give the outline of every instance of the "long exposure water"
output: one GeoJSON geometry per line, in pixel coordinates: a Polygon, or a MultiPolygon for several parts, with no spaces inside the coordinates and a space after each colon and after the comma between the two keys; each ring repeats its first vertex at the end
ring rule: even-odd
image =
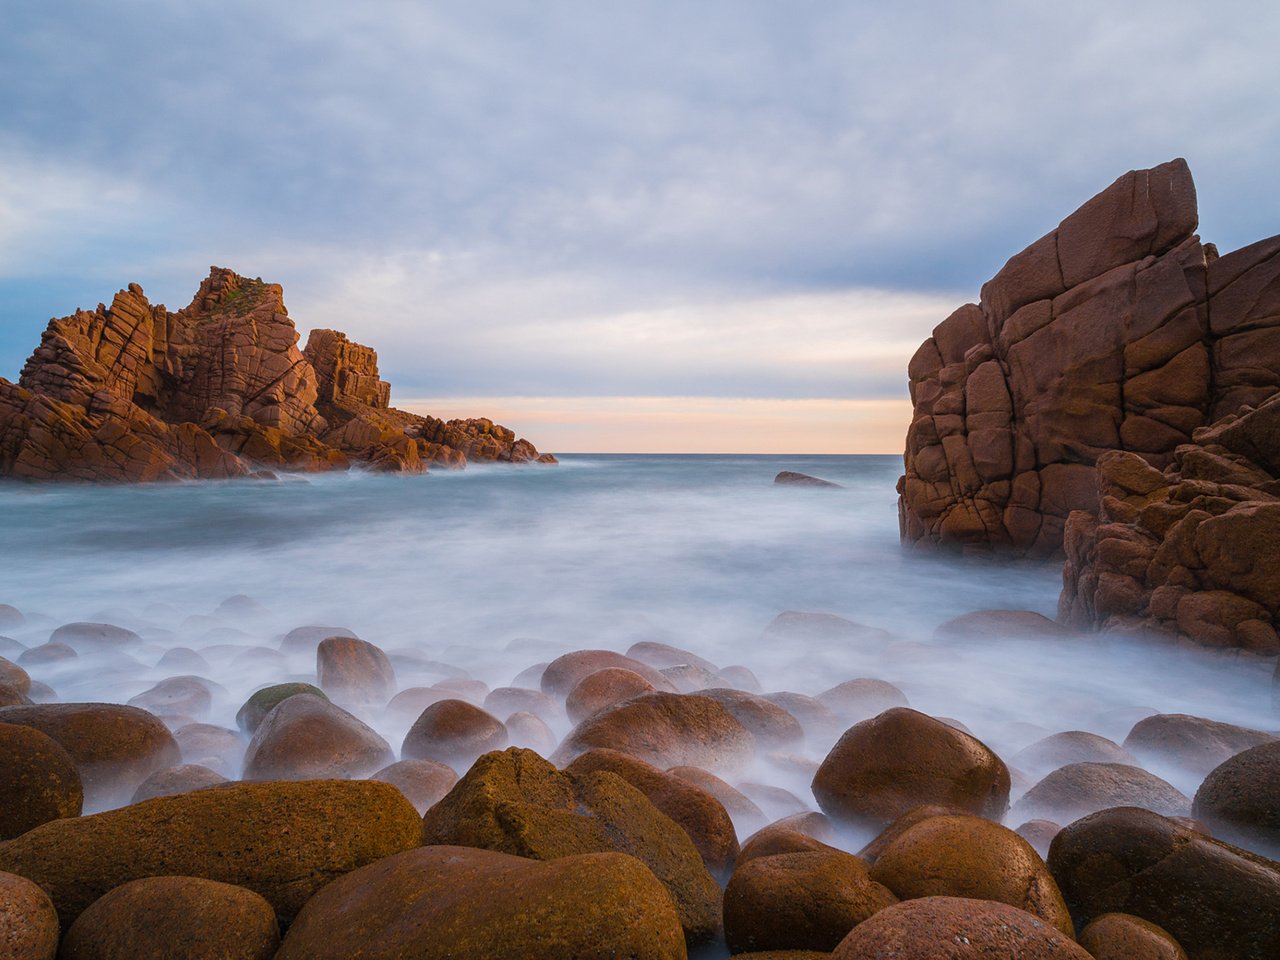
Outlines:
{"type": "MultiPolygon", "coordinates": [[[[1190,713],[1264,729],[1274,728],[1267,662],[1166,644],[1097,638],[935,640],[937,625],[961,613],[990,608],[1028,609],[1053,616],[1061,582],[1057,565],[1009,565],[926,557],[900,547],[896,519],[897,456],[577,456],[554,468],[473,467],[415,477],[341,474],[252,482],[117,486],[1,486],[0,491],[0,598],[28,614],[27,624],[6,632],[26,647],[42,643],[57,624],[80,620],[111,622],[137,630],[147,644],[109,661],[86,658],[30,668],[63,699],[123,702],[176,671],[155,666],[172,646],[199,650],[210,665],[206,676],[226,688],[210,720],[234,728],[234,712],[253,688],[287,679],[314,679],[314,657],[245,656],[245,647],[277,647],[282,633],[302,624],[343,625],[392,653],[401,687],[440,680],[423,662],[440,661],[494,687],[507,685],[526,668],[574,648],[625,649],[638,639],[662,639],[726,666],[747,665],[765,690],[816,694],[848,678],[873,677],[895,682],[918,710],[958,720],[1004,755],[1049,733],[1080,728],[1121,740],[1136,718],[1153,711],[1190,713]],[[887,632],[855,640],[818,636],[761,636],[771,619],[787,610],[831,613],[887,632]],[[773,485],[781,469],[811,473],[843,484],[841,489],[773,485]],[[222,600],[243,593],[262,607],[213,615],[222,600]]],[[[814,806],[805,776],[772,768],[756,772],[814,806]]],[[[365,718],[398,747],[406,722],[375,715],[365,718]]],[[[808,739],[806,756],[820,761],[836,732],[808,739]]]]}

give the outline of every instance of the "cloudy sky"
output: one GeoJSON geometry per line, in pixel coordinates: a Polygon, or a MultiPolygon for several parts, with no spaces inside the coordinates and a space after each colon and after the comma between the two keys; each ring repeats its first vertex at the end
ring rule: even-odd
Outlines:
{"type": "Polygon", "coordinates": [[[16,0],[6,5],[0,37],[0,376],[14,377],[50,317],[105,300],[131,279],[173,309],[186,304],[211,263],[279,282],[301,329],[331,325],[378,349],[397,404],[450,415],[494,415],[548,450],[899,452],[907,418],[905,361],[931,328],[1016,252],[1124,171],[1185,155],[1199,184],[1202,235],[1227,250],[1280,231],[1279,6],[1262,2],[919,2],[553,2],[204,2],[16,0]]]}

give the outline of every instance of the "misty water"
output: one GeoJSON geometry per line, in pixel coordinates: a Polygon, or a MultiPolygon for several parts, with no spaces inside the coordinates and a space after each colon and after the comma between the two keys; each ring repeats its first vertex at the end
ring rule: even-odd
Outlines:
{"type": "MultiPolygon", "coordinates": [[[[6,632],[26,647],[43,643],[58,624],[80,620],[112,622],[140,632],[143,647],[29,668],[63,700],[126,701],[168,676],[193,672],[155,666],[170,647],[192,648],[209,663],[203,675],[222,686],[208,721],[235,729],[235,712],[250,692],[268,683],[315,678],[314,656],[274,654],[283,632],[304,624],[342,625],[392,654],[400,687],[430,685],[460,671],[492,688],[511,684],[526,668],[578,647],[624,650],[638,640],[661,640],[725,666],[746,665],[766,690],[816,694],[850,677],[874,677],[896,683],[918,710],[960,721],[1005,757],[1046,734],[1079,728],[1121,741],[1135,720],[1152,712],[1182,712],[1271,730],[1269,662],[1164,643],[991,637],[958,641],[934,640],[937,625],[961,613],[990,608],[1028,609],[1053,616],[1061,582],[1057,565],[1011,565],[921,556],[899,546],[896,516],[897,457],[577,456],[552,468],[473,467],[416,477],[338,474],[255,482],[119,486],[0,486],[0,599],[27,613],[26,625],[6,632]],[[848,638],[761,635],[774,616],[788,610],[831,613],[888,632],[848,638]],[[785,468],[838,481],[843,489],[774,486],[772,477],[785,468]],[[213,615],[222,600],[241,593],[262,607],[213,615]]],[[[803,761],[820,761],[839,732],[811,730],[796,762],[762,761],[739,779],[781,786],[815,809],[803,761]]],[[[398,748],[410,720],[366,711],[364,718],[398,748]]],[[[1198,784],[1177,771],[1156,770],[1189,795],[1198,784]]]]}

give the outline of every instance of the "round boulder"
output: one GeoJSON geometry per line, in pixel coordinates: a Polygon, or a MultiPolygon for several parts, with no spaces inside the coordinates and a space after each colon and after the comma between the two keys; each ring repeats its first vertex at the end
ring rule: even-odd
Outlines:
{"type": "Polygon", "coordinates": [[[755,832],[768,823],[768,819],[758,805],[738,789],[716,775],[696,767],[686,766],[670,767],[666,772],[690,783],[715,797],[724,808],[733,821],[738,833],[745,836],[755,832]]]}
{"type": "Polygon", "coordinates": [[[555,721],[563,717],[563,711],[554,699],[541,691],[527,688],[511,687],[500,687],[489,692],[483,702],[483,708],[494,716],[503,717],[519,712],[533,713],[549,723],[555,721]]]}
{"type": "Polygon", "coordinates": [[[858,678],[843,682],[818,695],[818,699],[844,721],[850,723],[870,718],[895,707],[910,707],[909,701],[898,687],[884,680],[869,678],[858,678]]]}
{"type": "Polygon", "coordinates": [[[551,755],[558,743],[558,739],[552,730],[542,718],[535,714],[527,712],[516,712],[507,717],[504,724],[508,732],[508,742],[512,745],[532,749],[544,756],[551,755]]]}
{"type": "Polygon", "coordinates": [[[321,641],[316,649],[318,685],[338,703],[385,705],[396,691],[395,671],[385,652],[372,643],[354,637],[332,636],[321,641]]]}
{"type": "Polygon", "coordinates": [[[599,670],[587,675],[572,688],[565,700],[565,708],[570,720],[576,724],[620,702],[655,691],[654,684],[634,671],[619,667],[613,667],[599,670]]]}
{"type": "Polygon", "coordinates": [[[627,957],[636,960],[683,960],[686,950],[679,920],[667,890],[640,861],[618,853],[571,855],[547,863],[487,850],[432,845],[392,856],[337,879],[307,903],[289,930],[275,960],[343,960],[356,956],[369,960],[450,960],[461,957],[519,957],[525,960],[562,960],[566,958],[627,957]]]}
{"type": "Polygon", "coordinates": [[[1011,822],[1039,819],[1068,823],[1094,812],[1116,806],[1138,806],[1169,816],[1185,816],[1192,806],[1189,799],[1166,781],[1138,767],[1117,763],[1074,763],[1055,770],[1033,786],[1020,798],[1011,811],[1011,822]]]}
{"type": "Polygon", "coordinates": [[[371,775],[370,779],[394,785],[405,795],[420,813],[424,813],[448,793],[458,781],[458,775],[451,767],[434,761],[422,759],[409,759],[396,762],[371,775]]]}
{"type": "Polygon", "coordinates": [[[355,638],[356,634],[347,628],[315,625],[307,625],[292,629],[281,639],[280,650],[286,653],[313,653],[322,641],[331,637],[342,637],[355,638]]]}
{"type": "Polygon", "coordinates": [[[190,876],[157,876],[130,881],[110,891],[83,911],[64,936],[59,960],[168,960],[177,956],[187,960],[271,960],[280,942],[275,910],[263,897],[243,887],[190,876]]]}
{"type": "Polygon", "coordinates": [[[1259,745],[1234,756],[1211,771],[1195,794],[1192,816],[1209,826],[1216,837],[1254,850],[1273,859],[1280,858],[1280,741],[1259,745]]]}
{"type": "Polygon", "coordinates": [[[592,673],[609,668],[622,668],[638,674],[650,683],[655,690],[672,691],[672,685],[659,671],[639,661],[612,651],[600,650],[578,650],[563,655],[549,663],[541,675],[540,684],[542,691],[553,696],[566,697],[579,682],[592,673]]]}
{"type": "Polygon", "coordinates": [[[329,777],[339,778],[362,777],[387,765],[395,759],[388,742],[360,720],[329,701],[307,694],[299,694],[281,701],[261,722],[245,752],[243,774],[245,780],[304,780],[329,777]]]}
{"type": "Polygon", "coordinates": [[[131,706],[139,707],[159,716],[186,716],[196,718],[207,717],[212,705],[212,691],[217,685],[196,676],[180,676],[166,679],[128,701],[131,706]]]}
{"type": "Polygon", "coordinates": [[[771,749],[792,746],[804,740],[804,732],[799,721],[783,708],[758,695],[731,688],[712,688],[699,691],[699,695],[711,698],[720,703],[751,732],[761,749],[771,749]]]}
{"type": "Polygon", "coordinates": [[[115,650],[140,643],[141,637],[134,631],[111,624],[90,622],[74,622],[59,627],[53,631],[49,638],[49,643],[60,643],[68,645],[80,652],[94,652],[115,650]]]}
{"type": "Polygon", "coordinates": [[[407,733],[402,744],[401,755],[404,759],[426,759],[452,765],[466,766],[482,754],[505,747],[508,742],[508,733],[504,724],[486,711],[462,700],[446,699],[433,704],[425,709],[407,733]]]}
{"type": "Polygon", "coordinates": [[[665,643],[654,641],[640,641],[633,644],[626,652],[626,656],[659,670],[685,665],[693,666],[713,674],[718,671],[717,666],[710,661],[686,650],[665,643]]]}
{"type": "Polygon", "coordinates": [[[1136,759],[1125,749],[1111,740],[1085,731],[1067,731],[1054,734],[1039,740],[1015,754],[1010,761],[1014,767],[1039,777],[1066,765],[1078,763],[1108,763],[1137,765],[1136,759]]]}
{"type": "Polygon", "coordinates": [[[867,960],[890,957],[917,960],[1058,960],[1093,960],[1086,951],[1057,928],[1020,909],[999,902],[951,897],[929,897],[904,901],[887,908],[855,927],[831,954],[832,960],[867,960]]]}
{"type": "Polygon", "coordinates": [[[1179,769],[1196,778],[1201,778],[1234,755],[1259,745],[1276,740],[1273,734],[1186,714],[1159,714],[1137,721],[1122,745],[1142,762],[1155,768],[1170,767],[1179,769]]]}
{"type": "Polygon", "coordinates": [[[1009,806],[1010,776],[1006,765],[982,742],[927,715],[907,708],[894,708],[847,730],[825,758],[813,780],[813,792],[822,810],[831,817],[879,829],[918,804],[938,804],[999,821],[1009,806]]]}
{"type": "Polygon", "coordinates": [[[300,694],[309,694],[324,700],[329,699],[324,692],[312,684],[300,682],[289,682],[267,686],[255,691],[240,708],[236,715],[236,720],[239,728],[249,734],[254,734],[262,720],[276,705],[292,696],[300,694]]]}
{"type": "Polygon", "coordinates": [[[1103,914],[1093,921],[1081,932],[1079,943],[1097,960],[1188,960],[1185,951],[1169,933],[1158,926],[1138,917],[1121,913],[1103,914]]]}
{"type": "Polygon", "coordinates": [[[3,657],[0,657],[0,684],[11,687],[21,694],[27,694],[31,687],[31,679],[27,671],[17,664],[3,657]]]}
{"type": "Polygon", "coordinates": [[[19,664],[36,667],[78,659],[79,655],[75,649],[67,644],[59,642],[51,642],[32,647],[22,652],[18,659],[19,664]]]}
{"type": "Polygon", "coordinates": [[[79,816],[84,801],[80,777],[74,761],[57,742],[37,729],[8,723],[0,723],[0,810],[0,841],[11,839],[43,823],[60,818],[79,816]]]}
{"type": "Polygon", "coordinates": [[[195,764],[182,764],[153,774],[138,787],[130,802],[137,803],[156,797],[182,794],[228,782],[226,777],[207,767],[195,764]]]}
{"type": "Polygon", "coordinates": [[[887,888],[869,878],[865,865],[853,855],[832,849],[779,854],[754,858],[737,867],[726,888],[724,898],[724,922],[727,945],[732,952],[771,950],[833,950],[855,926],[898,900],[887,888]]]}
{"type": "Polygon", "coordinates": [[[49,897],[40,886],[25,877],[0,871],[0,956],[17,960],[54,960],[58,950],[60,925],[58,915],[49,897]]]}

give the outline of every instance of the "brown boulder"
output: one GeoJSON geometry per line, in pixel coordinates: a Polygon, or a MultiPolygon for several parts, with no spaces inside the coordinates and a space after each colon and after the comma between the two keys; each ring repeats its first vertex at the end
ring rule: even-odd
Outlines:
{"type": "Polygon", "coordinates": [[[1232,757],[1211,771],[1195,794],[1192,815],[1207,825],[1218,838],[1249,848],[1274,859],[1280,857],[1280,740],[1256,746],[1232,757]]]}
{"type": "Polygon", "coordinates": [[[9,604],[0,604],[0,629],[11,629],[23,626],[26,622],[26,617],[19,609],[9,604]]]}
{"type": "Polygon", "coordinates": [[[395,671],[386,654],[376,645],[354,637],[332,636],[321,641],[316,648],[317,674],[319,685],[337,703],[385,705],[396,691],[395,671]]]}
{"type": "Polygon", "coordinates": [[[1023,610],[994,609],[977,611],[955,617],[939,625],[933,634],[936,639],[955,640],[1026,639],[1059,639],[1073,635],[1073,631],[1039,613],[1023,610]]]}
{"type": "Polygon", "coordinates": [[[38,729],[9,723],[0,723],[0,769],[5,773],[0,779],[0,840],[11,839],[43,823],[59,818],[80,816],[84,795],[79,774],[74,761],[58,743],[38,729]]]}
{"type": "Polygon", "coordinates": [[[286,633],[281,640],[280,651],[287,653],[292,653],[296,652],[310,654],[314,653],[321,641],[331,637],[345,637],[356,638],[355,634],[347,628],[316,625],[308,625],[295,628],[286,633]]]}
{"type": "Polygon", "coordinates": [[[857,722],[877,715],[895,707],[909,707],[909,702],[900,689],[886,681],[868,678],[859,678],[843,682],[818,695],[818,699],[846,723],[857,722]]]}
{"type": "Polygon", "coordinates": [[[540,684],[543,692],[558,697],[567,697],[574,687],[590,674],[609,668],[621,668],[638,674],[650,683],[656,690],[669,691],[674,690],[668,680],[657,670],[639,661],[612,651],[600,650],[578,650],[560,656],[547,665],[541,676],[540,684]]]}
{"type": "Polygon", "coordinates": [[[134,631],[111,624],[91,622],[75,622],[60,626],[51,633],[48,642],[66,644],[82,653],[117,650],[140,643],[141,637],[134,631]]]}
{"type": "Polygon", "coordinates": [[[1255,746],[1277,740],[1273,734],[1186,714],[1160,714],[1137,721],[1122,745],[1145,764],[1173,767],[1201,778],[1231,757],[1255,746]]]}
{"type": "Polygon", "coordinates": [[[624,753],[608,749],[598,748],[583,753],[564,769],[567,774],[578,776],[598,772],[613,772],[643,793],[656,808],[686,831],[710,872],[717,875],[729,873],[738,854],[739,846],[734,826],[726,810],[713,795],[689,782],[624,753]]]}
{"type": "Polygon", "coordinates": [[[701,689],[698,694],[717,701],[748,729],[762,749],[767,749],[791,746],[803,740],[804,732],[798,720],[784,709],[761,696],[735,689],[721,688],[701,689]]]}
{"type": "Polygon", "coordinates": [[[754,737],[719,701],[696,694],[685,695],[655,692],[623,702],[583,721],[565,738],[552,760],[562,765],[591,748],[602,747],[628,753],[662,769],[672,766],[693,766],[714,771],[735,769],[748,763],[754,757],[754,737]]]}
{"type": "Polygon", "coordinates": [[[11,687],[20,694],[27,694],[31,687],[31,679],[27,671],[17,664],[3,657],[0,657],[0,685],[11,687]]]}
{"type": "Polygon", "coordinates": [[[1079,763],[1104,763],[1136,765],[1137,761],[1127,750],[1107,738],[1083,731],[1067,731],[1054,734],[1037,741],[1014,754],[1010,761],[1013,767],[1036,775],[1040,775],[1070,764],[1079,763]]]}
{"type": "Polygon", "coordinates": [[[833,850],[774,854],[753,858],[734,870],[724,893],[724,918],[726,943],[732,952],[792,949],[833,950],[855,926],[898,900],[889,890],[869,877],[865,866],[856,856],[833,850]]]}
{"type": "Polygon", "coordinates": [[[400,691],[388,703],[386,709],[386,718],[402,723],[411,723],[419,717],[426,708],[443,701],[459,699],[456,692],[436,687],[428,687],[414,686],[400,691]]]}
{"type": "Polygon", "coordinates": [[[24,877],[0,871],[0,956],[17,960],[54,960],[58,950],[60,923],[50,897],[37,885],[24,877]]]}
{"type": "Polygon", "coordinates": [[[482,754],[505,747],[508,742],[508,730],[498,719],[480,708],[459,699],[446,699],[433,704],[425,709],[405,736],[401,750],[403,759],[425,759],[453,765],[468,765],[482,754]]]}
{"type": "Polygon", "coordinates": [[[130,881],[110,891],[83,911],[66,933],[59,954],[60,960],[168,960],[177,956],[187,960],[272,960],[280,940],[274,908],[263,897],[245,888],[196,877],[178,876],[157,876],[130,881]]]}
{"type": "Polygon", "coordinates": [[[565,711],[575,725],[620,702],[655,691],[655,687],[651,682],[632,670],[616,667],[600,669],[587,675],[571,689],[565,700],[565,711]]]}
{"type": "Polygon", "coordinates": [[[245,780],[304,780],[322,778],[362,777],[387,765],[395,759],[388,743],[373,730],[351,714],[324,699],[308,694],[296,694],[281,701],[262,719],[245,752],[243,774],[245,780]]]}
{"type": "Polygon", "coordinates": [[[739,790],[719,777],[700,768],[688,766],[676,766],[668,769],[667,773],[677,777],[714,796],[724,808],[733,821],[739,835],[749,835],[767,824],[768,819],[758,805],[739,790]]]}
{"type": "Polygon", "coordinates": [[[640,641],[633,644],[626,652],[626,656],[646,664],[658,670],[685,665],[694,666],[713,674],[718,673],[718,667],[712,662],[689,651],[665,643],[653,641],[640,641]]]}
{"type": "Polygon", "coordinates": [[[904,900],[935,896],[958,897],[1002,902],[1029,912],[1060,930],[1067,938],[1074,938],[1073,922],[1061,895],[1043,860],[1023,838],[1001,825],[973,816],[933,816],[912,826],[885,847],[870,870],[870,877],[904,900]]]}
{"type": "Polygon", "coordinates": [[[143,709],[158,716],[186,716],[199,719],[207,716],[213,703],[212,691],[217,685],[196,676],[180,676],[166,679],[128,701],[129,705],[143,709]]]}
{"type": "Polygon", "coordinates": [[[1280,864],[1219,842],[1159,814],[1136,808],[1115,808],[1090,815],[1065,827],[1053,841],[1047,862],[1077,923],[1085,925],[1105,913],[1121,912],[1136,915],[1167,930],[1194,960],[1270,960],[1280,939],[1280,864]]]}
{"type": "Polygon", "coordinates": [[[238,732],[212,724],[192,723],[178,727],[173,733],[184,762],[201,764],[210,767],[227,776],[234,776],[241,768],[246,743],[238,732]]]}
{"type": "Polygon", "coordinates": [[[549,756],[558,744],[559,739],[545,721],[535,714],[526,712],[517,712],[508,716],[504,722],[508,732],[509,745],[529,748],[544,756],[549,756]]]}
{"type": "Polygon", "coordinates": [[[480,847],[542,861],[599,852],[625,852],[644,862],[672,893],[689,944],[702,943],[714,938],[720,930],[720,891],[687,833],[662,813],[641,792],[614,773],[600,772],[578,776],[560,771],[531,751],[514,748],[481,756],[448,795],[428,811],[424,819],[424,843],[480,847]]]}
{"type": "Polygon", "coordinates": [[[789,854],[812,852],[841,852],[837,848],[794,827],[787,822],[788,817],[764,827],[755,833],[743,844],[737,860],[739,867],[754,859],[789,854]]]}
{"type": "Polygon", "coordinates": [[[1190,800],[1166,781],[1138,767],[1117,763],[1075,763],[1057,769],[1033,786],[1017,801],[1010,813],[1013,823],[1037,818],[1067,823],[1103,809],[1120,806],[1142,807],[1168,816],[1183,816],[1190,812],[1190,800]]]}
{"type": "Polygon", "coordinates": [[[1031,914],[1003,903],[953,897],[927,897],[894,904],[855,927],[831,954],[832,960],[869,960],[892,957],[913,960],[1078,960],[1092,960],[1088,953],[1058,929],[1031,914]]]}
{"type": "Polygon", "coordinates": [[[790,691],[762,694],[764,698],[785,710],[797,719],[809,741],[827,745],[833,743],[848,726],[829,706],[817,698],[790,691]]]}
{"type": "Polygon", "coordinates": [[[374,960],[451,960],[462,957],[518,957],[530,960],[625,956],[634,960],[683,960],[686,951],[680,923],[668,892],[639,860],[617,853],[594,853],[541,862],[491,851],[452,846],[429,846],[392,856],[336,880],[308,902],[288,932],[276,960],[344,960],[353,956],[374,960]]]}
{"type": "Polygon", "coordinates": [[[25,666],[40,666],[77,659],[79,655],[75,649],[67,644],[59,642],[52,642],[32,647],[22,652],[18,659],[19,663],[25,666]]]}
{"type": "Polygon", "coordinates": [[[482,704],[484,710],[497,717],[506,717],[518,712],[531,713],[548,722],[553,722],[562,717],[564,712],[553,698],[538,690],[515,687],[499,687],[487,693],[482,704]]]}
{"type": "Polygon", "coordinates": [[[396,762],[371,775],[369,779],[392,784],[399,789],[421,814],[443,798],[458,781],[458,775],[453,769],[444,764],[422,759],[409,759],[396,762]]]}
{"type": "Polygon", "coordinates": [[[0,845],[0,869],[33,879],[50,894],[63,924],[68,925],[102,895],[128,881],[151,876],[196,876],[246,887],[265,897],[286,924],[309,897],[334,878],[370,862],[420,844],[422,823],[412,805],[392,785],[363,781],[312,780],[304,782],[236,783],[176,796],[161,797],[101,814],[49,822],[0,845]]]}
{"type": "Polygon", "coordinates": [[[154,773],[139,785],[130,802],[137,803],[156,797],[182,794],[228,782],[227,778],[207,767],[196,764],[182,764],[171,768],[154,773]]]}
{"type": "Polygon", "coordinates": [[[84,791],[84,806],[91,810],[128,802],[138,785],[155,771],[169,767],[180,761],[180,751],[170,732],[159,719],[139,708],[112,704],[69,703],[0,707],[0,722],[28,726],[45,733],[62,747],[76,765],[84,791]]]}
{"type": "Polygon", "coordinates": [[[886,631],[828,613],[788,610],[777,615],[763,630],[762,639],[769,641],[837,641],[843,643],[857,643],[860,648],[867,649],[882,645],[893,638],[886,631]]]}
{"type": "Polygon", "coordinates": [[[963,811],[950,807],[934,804],[922,804],[911,808],[896,818],[858,852],[858,856],[871,866],[883,852],[902,835],[917,824],[933,817],[963,815],[963,811]]]}
{"type": "Polygon", "coordinates": [[[1009,805],[1010,774],[1003,762],[980,741],[924,714],[905,708],[896,708],[849,728],[828,754],[813,779],[813,792],[822,810],[830,817],[881,828],[915,805],[933,803],[996,819],[1002,818],[1009,805]]]}
{"type": "Polygon", "coordinates": [[[1029,843],[1042,858],[1046,858],[1053,839],[1062,828],[1060,824],[1050,820],[1039,819],[1027,821],[1016,828],[1015,832],[1029,843]]]}
{"type": "Polygon", "coordinates": [[[842,484],[794,471],[781,471],[774,477],[774,485],[787,485],[830,488],[843,488],[842,484]]]}
{"type": "Polygon", "coordinates": [[[1135,916],[1121,913],[1109,913],[1094,919],[1080,934],[1079,943],[1097,960],[1187,960],[1187,955],[1173,937],[1159,926],[1135,916]]]}

